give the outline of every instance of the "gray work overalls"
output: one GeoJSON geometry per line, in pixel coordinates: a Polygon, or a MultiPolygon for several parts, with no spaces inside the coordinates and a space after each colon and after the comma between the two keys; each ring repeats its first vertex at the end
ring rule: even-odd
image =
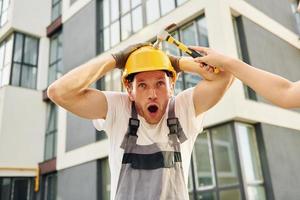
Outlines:
{"type": "Polygon", "coordinates": [[[131,117],[129,120],[129,126],[121,146],[124,150],[124,152],[115,200],[189,200],[187,188],[185,183],[181,157],[180,144],[187,139],[178,120],[175,116],[175,98],[171,98],[169,105],[167,124],[169,128],[168,141],[167,143],[155,143],[148,145],[137,145],[137,139],[138,137],[137,132],[139,125],[139,121],[137,118],[137,113],[133,102],[132,105],[131,117]]]}

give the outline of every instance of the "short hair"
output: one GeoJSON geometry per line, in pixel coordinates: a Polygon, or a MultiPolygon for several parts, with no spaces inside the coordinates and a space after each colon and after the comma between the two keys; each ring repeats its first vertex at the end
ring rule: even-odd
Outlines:
{"type": "MultiPolygon", "coordinates": [[[[126,78],[126,79],[128,82],[129,83],[133,82],[135,75],[139,73],[138,71],[137,73],[133,73],[128,75],[126,78]]],[[[168,77],[173,78],[173,76],[172,72],[166,70],[162,70],[160,71],[164,71],[168,77]]]]}

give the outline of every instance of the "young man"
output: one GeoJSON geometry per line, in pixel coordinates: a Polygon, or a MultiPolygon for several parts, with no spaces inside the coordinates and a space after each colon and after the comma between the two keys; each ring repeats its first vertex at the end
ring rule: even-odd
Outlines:
{"type": "Polygon", "coordinates": [[[292,82],[284,78],[279,76],[259,69],[251,66],[239,60],[226,56],[211,49],[204,47],[191,47],[194,49],[206,55],[207,56],[196,58],[195,60],[202,67],[208,71],[212,72],[212,68],[206,66],[217,66],[224,70],[229,72],[246,84],[263,97],[267,99],[274,104],[281,107],[286,108],[300,108],[300,81],[292,82]],[[207,64],[204,67],[203,63],[207,64]]]}
{"type": "Polygon", "coordinates": [[[202,123],[203,113],[216,104],[221,98],[230,85],[233,79],[229,73],[223,72],[216,74],[212,74],[199,67],[198,63],[189,58],[177,58],[172,56],[168,57],[165,53],[146,44],[140,44],[129,47],[121,52],[101,58],[96,58],[71,71],[50,85],[48,89],[48,95],[56,104],[81,117],[92,119],[96,128],[105,130],[108,136],[110,144],[109,159],[111,174],[111,199],[122,200],[156,200],[161,199],[184,200],[188,199],[187,183],[189,166],[193,145],[198,133],[202,132],[202,123]],[[103,91],[87,88],[93,83],[116,67],[124,70],[122,80],[127,93],[103,91]],[[201,75],[204,79],[195,86],[182,92],[172,99],[177,74],[180,70],[201,75]]]}

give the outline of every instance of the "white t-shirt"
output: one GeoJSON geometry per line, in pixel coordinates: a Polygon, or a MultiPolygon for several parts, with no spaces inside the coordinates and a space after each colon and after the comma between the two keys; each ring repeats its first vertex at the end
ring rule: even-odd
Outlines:
{"type": "MultiPolygon", "coordinates": [[[[131,101],[126,93],[104,91],[108,104],[108,112],[105,120],[101,119],[96,119],[92,121],[97,130],[103,130],[107,133],[109,141],[109,161],[111,176],[111,200],[113,200],[115,196],[121,167],[123,154],[124,150],[120,146],[126,133],[128,126],[129,119],[131,116],[131,101]]],[[[190,88],[178,94],[175,98],[175,113],[180,122],[184,132],[188,139],[188,140],[181,144],[181,149],[182,161],[185,179],[186,184],[188,180],[188,174],[192,149],[196,138],[199,133],[202,132],[203,126],[203,114],[196,117],[192,98],[193,88],[190,88]]],[[[138,135],[137,144],[146,145],[158,142],[168,142],[168,137],[169,129],[166,122],[168,112],[168,106],[166,111],[159,123],[154,125],[148,124],[144,118],[138,115],[138,119],[140,120],[140,125],[137,134],[138,135]]]]}

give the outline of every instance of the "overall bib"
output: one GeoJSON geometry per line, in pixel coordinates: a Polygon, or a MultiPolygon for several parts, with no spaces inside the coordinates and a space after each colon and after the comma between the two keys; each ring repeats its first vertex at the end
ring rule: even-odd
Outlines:
{"type": "Polygon", "coordinates": [[[134,103],[133,101],[132,106],[131,117],[129,120],[129,126],[121,146],[124,150],[124,152],[115,200],[189,200],[187,188],[185,183],[181,157],[180,144],[187,139],[178,120],[175,116],[175,98],[171,98],[169,105],[167,124],[169,128],[168,141],[167,143],[155,143],[148,145],[137,145],[137,139],[138,137],[137,132],[139,125],[139,121],[137,118],[137,114],[134,103]]]}

